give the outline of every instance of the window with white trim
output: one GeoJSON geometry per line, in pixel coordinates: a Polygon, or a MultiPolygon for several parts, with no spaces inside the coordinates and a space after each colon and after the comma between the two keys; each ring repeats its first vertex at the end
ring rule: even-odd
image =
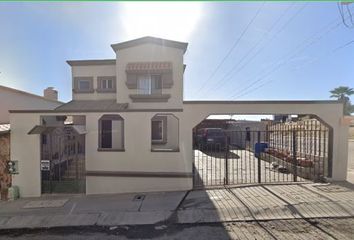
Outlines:
{"type": "Polygon", "coordinates": [[[151,125],[152,133],[152,141],[155,142],[162,142],[164,138],[163,137],[164,133],[163,128],[164,130],[164,121],[162,119],[158,119],[154,120],[153,118],[152,123],[152,127],[151,125]]]}
{"type": "Polygon", "coordinates": [[[113,89],[113,80],[111,79],[102,79],[101,82],[101,89],[113,89]]]}
{"type": "Polygon", "coordinates": [[[124,150],[124,119],[118,115],[103,115],[99,120],[99,150],[115,151],[119,151],[124,150]]]}
{"type": "Polygon", "coordinates": [[[146,74],[138,76],[137,83],[137,90],[138,94],[145,95],[157,94],[161,94],[162,92],[162,84],[161,75],[155,74],[146,74]]]}
{"type": "Polygon", "coordinates": [[[151,151],[165,151],[163,152],[173,151],[171,152],[179,151],[179,120],[175,115],[167,113],[159,113],[151,118],[151,151]]]}

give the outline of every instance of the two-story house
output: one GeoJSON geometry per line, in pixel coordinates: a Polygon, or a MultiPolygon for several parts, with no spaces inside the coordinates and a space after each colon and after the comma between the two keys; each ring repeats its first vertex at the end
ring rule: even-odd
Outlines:
{"type": "MultiPolygon", "coordinates": [[[[14,176],[14,184],[19,184],[23,195],[38,195],[42,192],[52,192],[61,191],[61,183],[67,185],[70,179],[79,183],[85,182],[86,188],[65,188],[88,193],[105,193],[137,191],[182,190],[191,188],[191,169],[183,159],[183,154],[180,150],[180,116],[183,111],[183,75],[185,68],[183,57],[187,47],[187,43],[173,41],[150,37],[146,37],[110,46],[116,54],[116,59],[67,61],[72,71],[72,101],[62,105],[52,111],[39,112],[29,136],[35,138],[41,135],[40,141],[35,140],[31,149],[39,161],[34,165],[19,164],[20,174],[14,176]],[[78,145],[85,149],[85,154],[81,152],[75,156],[66,152],[68,141],[57,140],[66,138],[64,128],[84,126],[85,130],[76,137],[78,145]],[[33,173],[37,177],[34,182],[19,183],[33,173]],[[49,138],[53,142],[62,144],[48,146],[49,138]],[[45,167],[50,161],[50,168],[45,167]],[[51,154],[47,154],[50,148],[51,154]]],[[[13,155],[18,156],[20,151],[14,146],[13,155]]],[[[15,124],[23,119],[13,119],[15,124]]]]}
{"type": "MultiPolygon", "coordinates": [[[[111,45],[117,58],[102,60],[82,60],[68,61],[72,71],[72,101],[62,105],[53,110],[18,110],[10,111],[11,135],[11,159],[17,162],[19,174],[13,175],[13,184],[19,186],[21,196],[39,196],[43,193],[52,192],[83,192],[88,194],[134,192],[189,190],[193,188],[193,178],[198,178],[198,174],[193,169],[194,156],[192,130],[199,123],[211,114],[312,114],[324,119],[333,129],[333,144],[341,147],[334,148],[332,157],[339,163],[346,163],[345,147],[339,144],[346,129],[339,122],[343,104],[333,101],[184,101],[183,97],[184,55],[187,49],[187,43],[151,37],[144,37],[138,39],[111,45]]],[[[332,164],[331,177],[337,180],[343,179],[346,168],[341,164],[332,164]]]]}

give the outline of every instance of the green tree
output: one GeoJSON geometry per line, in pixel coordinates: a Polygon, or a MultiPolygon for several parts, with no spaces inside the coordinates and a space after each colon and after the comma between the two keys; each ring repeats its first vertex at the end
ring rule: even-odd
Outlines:
{"type": "Polygon", "coordinates": [[[336,98],[344,102],[344,113],[345,115],[349,115],[354,112],[354,106],[352,106],[350,100],[350,96],[354,94],[354,89],[346,86],[340,86],[330,91],[331,95],[330,97],[332,98],[336,98]]]}

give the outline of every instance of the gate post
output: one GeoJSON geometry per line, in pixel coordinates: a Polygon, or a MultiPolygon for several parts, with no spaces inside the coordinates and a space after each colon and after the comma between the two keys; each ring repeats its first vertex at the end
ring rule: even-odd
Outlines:
{"type": "Polygon", "coordinates": [[[224,185],[228,185],[229,183],[228,174],[229,176],[228,172],[229,174],[228,167],[228,159],[229,149],[229,145],[228,136],[225,136],[226,140],[225,138],[225,164],[224,163],[225,167],[225,171],[224,175],[225,173],[224,180],[224,185]]]}
{"type": "Polygon", "coordinates": [[[292,133],[292,141],[293,157],[293,181],[296,182],[297,182],[297,158],[296,153],[297,149],[296,138],[296,130],[293,130],[292,133]]]}
{"type": "MultiPolygon", "coordinates": [[[[257,155],[257,160],[258,164],[257,162],[258,176],[258,183],[261,183],[261,161],[260,156],[261,152],[260,151],[257,155]]],[[[260,138],[261,133],[259,130],[257,133],[257,143],[259,144],[257,144],[260,149],[260,138]]]]}

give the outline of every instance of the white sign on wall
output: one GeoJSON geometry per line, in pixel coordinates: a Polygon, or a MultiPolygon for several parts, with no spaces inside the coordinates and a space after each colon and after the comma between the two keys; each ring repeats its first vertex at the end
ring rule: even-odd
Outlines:
{"type": "Polygon", "coordinates": [[[42,171],[50,171],[50,161],[48,160],[41,160],[41,166],[40,164],[41,170],[42,171]]]}

